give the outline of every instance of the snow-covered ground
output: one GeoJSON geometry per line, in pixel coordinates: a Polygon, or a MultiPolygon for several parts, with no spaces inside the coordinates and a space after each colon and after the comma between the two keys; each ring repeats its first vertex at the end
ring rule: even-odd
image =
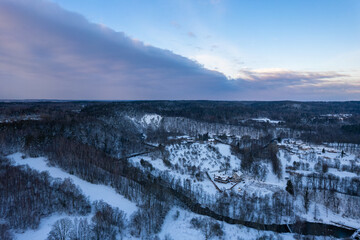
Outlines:
{"type": "MultiPolygon", "coordinates": [[[[203,143],[197,142],[193,143],[172,144],[165,147],[168,153],[167,159],[171,162],[171,166],[165,164],[161,157],[149,154],[128,159],[134,166],[146,170],[146,166],[142,166],[141,160],[147,160],[154,168],[150,173],[156,176],[167,173],[175,179],[183,181],[191,179],[193,189],[200,188],[211,196],[218,196],[218,191],[207,177],[199,181],[192,177],[186,169],[193,167],[202,172],[207,172],[211,175],[220,174],[219,170],[227,169],[227,176],[235,171],[241,175],[241,160],[232,154],[229,145],[218,143],[203,143]],[[179,167],[174,168],[175,164],[179,167]]],[[[243,176],[243,180],[234,188],[235,192],[241,195],[243,191],[261,196],[274,193],[285,189],[286,183],[291,173],[285,170],[299,161],[307,169],[296,169],[292,172],[306,175],[315,172],[315,166],[319,161],[329,163],[329,168],[327,174],[333,174],[341,178],[358,176],[354,173],[340,170],[331,166],[338,164],[342,166],[360,163],[356,155],[350,153],[342,155],[341,150],[322,145],[310,145],[300,141],[285,139],[279,145],[279,157],[283,170],[283,177],[279,178],[272,173],[270,164],[266,177],[263,181],[257,180],[247,176],[243,176]]],[[[90,201],[102,200],[114,207],[118,208],[126,213],[128,217],[138,209],[136,205],[119,194],[110,186],[89,183],[56,167],[49,166],[46,158],[22,158],[23,154],[17,153],[8,156],[14,165],[27,165],[31,168],[40,171],[48,171],[51,177],[64,179],[69,177],[83,191],[84,195],[88,196],[90,201]]],[[[204,217],[175,206],[168,214],[159,235],[162,239],[167,235],[175,239],[206,239],[200,230],[193,227],[190,222],[193,217],[204,217]],[[178,211],[179,217],[174,217],[178,211]]],[[[322,205],[311,201],[309,205],[309,211],[305,213],[301,196],[294,200],[295,214],[306,221],[323,223],[335,225],[338,223],[360,229],[360,220],[344,216],[340,213],[333,212],[322,205]]],[[[261,236],[275,234],[270,232],[260,231],[242,226],[219,222],[224,232],[224,239],[256,239],[261,236]]],[[[55,214],[41,220],[40,227],[36,230],[28,230],[24,233],[15,233],[16,239],[45,239],[55,221],[64,217],[76,218],[72,216],[55,214]]],[[[284,239],[294,239],[293,234],[276,234],[284,239]]],[[[233,183],[223,184],[217,183],[220,189],[229,189],[233,183]]],[[[131,239],[136,239],[130,236],[131,239]]]]}
{"type": "MultiPolygon", "coordinates": [[[[200,230],[193,227],[190,222],[192,218],[212,219],[205,216],[199,215],[184,209],[177,207],[173,207],[168,213],[164,221],[161,231],[158,235],[162,240],[166,236],[168,236],[175,240],[201,240],[206,239],[204,235],[200,230]]],[[[258,230],[241,225],[230,224],[220,221],[213,220],[218,223],[219,223],[224,234],[221,238],[215,237],[210,239],[238,240],[254,240],[263,237],[262,239],[281,239],[285,240],[300,239],[299,235],[290,233],[276,233],[269,231],[258,230]]],[[[319,240],[323,240],[330,239],[334,240],[337,239],[332,237],[316,236],[309,236],[309,239],[319,240]]]]}
{"type": "MultiPolygon", "coordinates": [[[[334,175],[340,178],[348,178],[359,177],[356,173],[337,169],[339,168],[360,165],[360,161],[357,156],[351,153],[342,154],[342,150],[323,145],[307,144],[299,140],[285,139],[280,145],[280,157],[284,169],[289,169],[290,167],[291,170],[284,173],[284,177],[290,177],[291,174],[299,174],[305,176],[320,171],[315,169],[317,164],[322,163],[326,163],[329,167],[328,171],[324,174],[325,178],[328,175],[334,175]],[[301,164],[300,165],[299,169],[291,169],[292,166],[301,164]]],[[[296,214],[310,222],[318,222],[333,225],[337,223],[356,228],[360,228],[360,220],[351,218],[346,216],[342,212],[336,213],[325,207],[324,205],[311,201],[309,205],[309,211],[305,214],[303,200],[299,199],[295,199],[295,210],[296,214]]],[[[346,195],[339,193],[336,194],[339,199],[343,199],[346,195]]]]}
{"type": "Polygon", "coordinates": [[[141,118],[140,122],[145,126],[149,126],[150,125],[154,126],[159,127],[160,123],[162,119],[162,116],[161,116],[157,114],[146,114],[141,118]]]}
{"type": "MultiPolygon", "coordinates": [[[[159,233],[159,237],[162,239],[167,235],[176,240],[201,240],[205,239],[205,237],[201,230],[193,228],[190,222],[192,218],[196,218],[200,217],[206,219],[206,218],[211,219],[211,218],[202,216],[188,211],[177,207],[173,207],[169,212],[165,219],[161,232],[159,233]]],[[[220,221],[215,221],[220,224],[224,233],[223,237],[221,239],[231,240],[246,239],[257,239],[262,236],[266,235],[265,239],[272,235],[281,237],[284,239],[294,239],[294,235],[289,233],[287,234],[276,234],[272,232],[268,231],[259,231],[255,229],[246,227],[241,225],[228,224],[220,221]]],[[[219,239],[217,236],[211,239],[219,239]]]]}
{"type": "Polygon", "coordinates": [[[346,152],[345,151],[343,155],[341,150],[324,145],[318,145],[308,144],[298,140],[297,141],[290,139],[284,139],[280,145],[280,156],[282,160],[286,159],[286,161],[283,161],[284,166],[288,166],[290,167],[294,165],[294,162],[302,163],[303,165],[307,165],[306,169],[294,170],[295,172],[310,173],[315,172],[315,166],[318,162],[325,163],[329,166],[328,174],[332,174],[341,177],[355,177],[358,175],[354,173],[346,171],[340,171],[332,166],[336,166],[340,167],[346,166],[350,167],[352,164],[355,165],[360,166],[360,160],[355,154],[346,152]]]}
{"type": "Polygon", "coordinates": [[[107,203],[113,207],[116,207],[125,212],[129,216],[137,210],[136,204],[130,201],[119,194],[114,189],[110,187],[105,185],[97,184],[90,183],[66,172],[59,168],[55,167],[49,166],[46,158],[42,157],[34,158],[28,158],[22,159],[23,153],[16,153],[8,156],[14,165],[27,165],[31,168],[38,171],[47,171],[51,177],[63,179],[68,178],[72,180],[75,185],[79,186],[85,196],[89,197],[89,200],[93,202],[93,201],[102,200],[107,203]]]}
{"type": "MultiPolygon", "coordinates": [[[[246,191],[247,194],[254,194],[259,197],[270,196],[277,192],[285,190],[288,179],[290,179],[292,173],[288,171],[288,167],[293,167],[295,163],[301,163],[306,169],[291,170],[299,174],[307,175],[318,171],[315,166],[319,161],[329,163],[329,168],[327,174],[331,174],[341,178],[352,177],[357,177],[356,173],[340,170],[331,166],[337,162],[341,166],[355,164],[360,164],[359,159],[353,154],[341,154],[341,150],[337,150],[333,148],[322,145],[310,145],[303,142],[290,139],[286,139],[279,144],[279,157],[282,167],[282,177],[279,179],[272,171],[269,163],[263,162],[268,170],[266,176],[263,180],[258,180],[246,175],[242,175],[242,181],[233,188],[234,192],[241,195],[246,191]]],[[[190,175],[186,168],[193,166],[203,172],[208,172],[212,180],[217,175],[231,176],[232,172],[235,171],[240,175],[242,174],[240,165],[241,161],[231,153],[229,145],[217,143],[204,143],[197,142],[193,143],[172,144],[166,147],[169,154],[167,158],[177,168],[166,166],[161,158],[149,155],[139,156],[129,159],[137,167],[147,170],[140,163],[142,158],[153,165],[154,170],[151,170],[151,174],[158,175],[167,171],[173,177],[182,181],[191,179],[193,188],[200,188],[211,196],[219,196],[217,190],[207,177],[200,181],[190,175]],[[227,173],[218,171],[227,168],[227,173]]],[[[315,202],[311,202],[308,213],[304,212],[303,202],[298,199],[294,203],[296,207],[295,214],[305,219],[310,222],[320,222],[328,224],[340,223],[357,228],[360,227],[359,220],[346,217],[339,213],[335,213],[321,205],[317,203],[315,212],[315,202]]],[[[217,186],[223,190],[228,189],[235,183],[229,183],[225,184],[216,182],[217,186]]]]}
{"type": "Polygon", "coordinates": [[[353,115],[351,114],[323,114],[325,115],[320,115],[321,117],[325,117],[330,118],[337,119],[341,121],[342,121],[347,118],[349,118],[353,115]]]}
{"type": "Polygon", "coordinates": [[[145,128],[151,127],[154,128],[158,128],[160,125],[161,121],[163,118],[163,117],[157,114],[145,114],[141,117],[126,116],[129,119],[137,126],[145,128]]]}
{"type": "Polygon", "coordinates": [[[272,120],[268,118],[263,117],[261,118],[252,118],[251,120],[258,122],[265,122],[273,124],[278,124],[282,121],[276,120],[272,120]]]}
{"type": "Polygon", "coordinates": [[[203,171],[209,171],[209,172],[221,170],[226,168],[240,170],[240,161],[238,158],[231,154],[230,147],[231,146],[223,144],[203,143],[194,143],[192,144],[176,144],[168,146],[167,150],[170,154],[169,158],[172,164],[176,164],[188,166],[192,166],[199,167],[203,171]]]}
{"type": "MultiPolygon", "coordinates": [[[[204,173],[208,172],[213,181],[216,176],[222,176],[226,178],[226,176],[232,176],[234,172],[245,179],[233,188],[239,193],[245,190],[249,193],[255,193],[258,195],[262,195],[271,194],[277,191],[285,189],[287,180],[284,178],[279,179],[272,173],[270,164],[264,163],[268,170],[264,181],[257,180],[243,174],[240,167],[241,161],[239,158],[232,154],[229,145],[220,143],[203,143],[197,142],[195,143],[191,143],[173,144],[165,147],[169,154],[168,160],[170,161],[173,166],[179,166],[176,170],[166,166],[161,158],[154,158],[148,155],[139,156],[129,159],[135,167],[143,168],[140,163],[141,159],[151,163],[155,170],[150,172],[155,175],[160,175],[161,172],[168,172],[172,176],[183,181],[191,178],[191,177],[185,168],[194,166],[204,173]]],[[[202,181],[194,180],[193,185],[198,185],[206,192],[211,195],[215,195],[218,191],[207,177],[202,181]]],[[[232,182],[226,183],[215,182],[218,187],[222,190],[230,189],[235,183],[232,182]]],[[[284,167],[286,161],[282,158],[280,158],[284,167]]],[[[283,170],[283,177],[285,174],[285,170],[283,170]]]]}
{"type": "Polygon", "coordinates": [[[0,123],[10,123],[20,121],[26,121],[30,120],[34,121],[37,120],[41,120],[41,117],[38,115],[35,114],[31,115],[22,116],[12,117],[7,117],[9,118],[0,117],[0,123]]]}
{"type": "MultiPolygon", "coordinates": [[[[339,224],[351,227],[356,229],[360,229],[360,220],[358,219],[354,219],[346,217],[340,215],[335,213],[327,208],[323,205],[317,203],[311,202],[310,204],[308,213],[305,213],[301,211],[297,211],[297,214],[301,217],[305,219],[306,221],[311,222],[325,223],[331,225],[335,225],[339,224]]],[[[303,208],[303,204],[301,201],[297,200],[295,204],[299,208],[303,208]]]]}
{"type": "Polygon", "coordinates": [[[94,215],[90,214],[86,216],[78,216],[62,214],[54,214],[52,215],[41,219],[40,224],[38,228],[34,230],[30,229],[27,230],[22,232],[18,231],[19,232],[13,232],[15,240],[43,240],[47,239],[48,235],[51,230],[53,225],[56,221],[61,219],[64,218],[68,218],[72,220],[76,218],[87,218],[89,223],[91,219],[91,217],[94,215]]]}
{"type": "MultiPolygon", "coordinates": [[[[76,176],[70,174],[56,167],[49,166],[46,158],[42,157],[34,158],[22,158],[23,154],[21,153],[16,153],[8,156],[8,157],[14,165],[27,165],[31,168],[40,172],[47,171],[52,178],[59,178],[63,180],[66,178],[70,178],[76,186],[77,186],[81,189],[84,195],[88,197],[90,201],[98,201],[102,200],[115,208],[118,208],[126,213],[128,219],[138,208],[135,203],[130,201],[119,194],[112,188],[108,186],[99,184],[93,184],[83,180],[76,176]]],[[[93,213],[86,216],[79,216],[60,214],[54,214],[44,218],[42,218],[39,226],[36,230],[29,229],[22,232],[14,232],[15,239],[21,240],[40,239],[38,240],[46,239],[54,223],[58,220],[66,217],[72,220],[76,218],[88,218],[89,223],[93,213]]]]}
{"type": "MultiPolygon", "coordinates": [[[[240,160],[235,156],[231,154],[230,147],[229,145],[221,144],[199,143],[187,143],[185,144],[173,144],[165,147],[169,154],[168,160],[171,162],[172,166],[179,166],[177,170],[171,168],[165,165],[162,159],[158,157],[155,158],[150,155],[143,155],[134,157],[129,159],[134,166],[144,169],[141,165],[141,159],[145,160],[153,166],[155,170],[150,172],[154,175],[157,176],[164,172],[168,172],[173,178],[180,179],[183,181],[191,178],[188,172],[186,171],[187,167],[194,167],[203,173],[208,172],[212,177],[214,172],[228,168],[228,174],[231,175],[233,170],[240,170],[240,160]]],[[[193,185],[200,187],[209,194],[212,195],[218,193],[212,182],[205,176],[204,181],[195,181],[193,185]]],[[[219,187],[227,189],[233,185],[229,183],[230,184],[219,184],[219,187]]]]}

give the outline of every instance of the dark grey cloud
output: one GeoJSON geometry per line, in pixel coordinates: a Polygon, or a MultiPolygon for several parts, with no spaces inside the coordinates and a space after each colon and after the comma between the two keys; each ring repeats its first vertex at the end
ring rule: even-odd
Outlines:
{"type": "Polygon", "coordinates": [[[166,50],[144,45],[142,42],[131,39],[123,33],[116,32],[106,27],[90,23],[81,16],[64,10],[53,3],[37,0],[26,1],[14,0],[1,0],[0,8],[0,98],[25,98],[118,99],[192,99],[221,98],[234,88],[230,82],[220,73],[205,69],[195,62],[166,50]]]}
{"type": "MultiPolygon", "coordinates": [[[[263,98],[267,100],[276,99],[293,99],[290,94],[286,95],[286,90],[297,91],[299,96],[305,100],[309,96],[318,96],[313,92],[323,91],[323,96],[331,96],[327,93],[333,94],[334,86],[328,85],[316,86],[309,92],[304,92],[304,82],[309,86],[313,83],[318,85],[334,78],[343,77],[336,73],[299,73],[289,72],[275,75],[246,71],[244,79],[229,80],[221,73],[205,69],[199,64],[189,59],[175,54],[169,51],[145,45],[141,42],[130,38],[123,33],[114,31],[103,26],[90,23],[82,16],[65,10],[52,2],[40,0],[0,0],[0,98],[104,99],[229,99],[238,100],[263,98]],[[265,92],[261,96],[258,92],[265,92]]],[[[347,92],[335,95],[345,98],[350,90],[355,91],[349,84],[341,83],[342,89],[347,92]]]]}

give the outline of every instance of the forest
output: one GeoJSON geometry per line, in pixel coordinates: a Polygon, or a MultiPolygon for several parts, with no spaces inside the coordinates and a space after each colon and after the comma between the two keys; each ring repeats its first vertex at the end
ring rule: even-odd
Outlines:
{"type": "Polygon", "coordinates": [[[350,237],[360,226],[360,131],[360,102],[290,102],[164,101],[120,101],[116,102],[66,101],[47,101],[21,102],[0,102],[0,239],[24,239],[29,230],[42,229],[42,221],[58,216],[47,233],[46,239],[178,239],[167,227],[172,222],[185,225],[204,239],[247,239],[243,231],[255,231],[253,239],[314,239],[350,237]],[[106,185],[135,206],[133,213],[102,200],[94,200],[81,185],[75,184],[74,177],[99,187],[106,185]],[[63,178],[54,177],[47,169],[61,171],[63,178]],[[238,179],[223,183],[215,181],[221,177],[234,178],[238,179]],[[41,160],[47,168],[40,167],[41,160]]]}

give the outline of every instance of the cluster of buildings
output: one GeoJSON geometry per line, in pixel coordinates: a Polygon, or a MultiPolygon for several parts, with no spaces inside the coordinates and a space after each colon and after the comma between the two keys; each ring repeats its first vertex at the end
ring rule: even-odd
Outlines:
{"type": "Polygon", "coordinates": [[[237,183],[243,180],[243,178],[240,174],[240,177],[237,173],[233,173],[233,175],[232,176],[224,175],[215,175],[214,173],[214,181],[221,183],[226,183],[224,184],[232,182],[237,183]]]}

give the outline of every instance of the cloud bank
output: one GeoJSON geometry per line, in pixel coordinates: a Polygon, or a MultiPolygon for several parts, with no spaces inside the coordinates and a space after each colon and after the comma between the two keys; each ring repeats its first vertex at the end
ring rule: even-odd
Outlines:
{"type": "Polygon", "coordinates": [[[346,99],[356,96],[359,85],[345,83],[334,83],[331,79],[338,79],[346,76],[334,72],[320,73],[281,71],[273,71],[243,70],[240,74],[241,78],[229,80],[221,73],[204,68],[196,62],[162,49],[146,45],[139,41],[130,38],[123,33],[114,31],[104,26],[90,23],[82,16],[65,10],[50,1],[35,0],[1,0],[0,5],[0,99],[102,99],[106,100],[163,99],[209,99],[240,100],[253,99],[264,100],[287,99],[307,100],[311,98],[318,101],[320,90],[324,99],[346,99]],[[339,90],[339,84],[345,92],[334,95],[334,90],[339,90]]]}

